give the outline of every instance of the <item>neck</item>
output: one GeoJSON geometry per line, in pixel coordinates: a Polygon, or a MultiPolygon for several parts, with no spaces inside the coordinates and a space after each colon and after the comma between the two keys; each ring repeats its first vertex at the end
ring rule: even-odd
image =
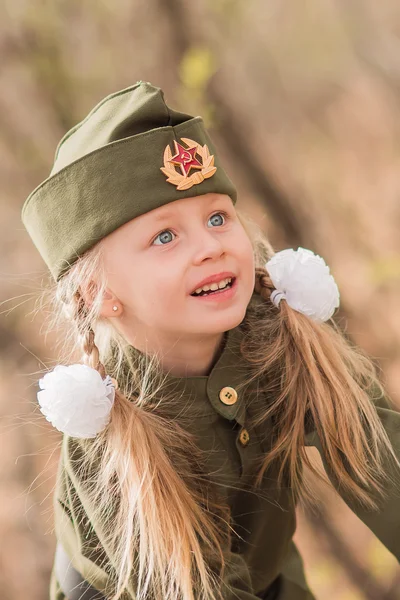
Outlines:
{"type": "Polygon", "coordinates": [[[159,340],[153,341],[147,338],[146,345],[141,345],[139,341],[135,339],[132,346],[147,354],[158,354],[163,371],[175,377],[207,376],[211,370],[221,354],[226,340],[226,333],[222,332],[217,334],[208,335],[204,335],[195,339],[180,339],[168,342],[159,340]]]}

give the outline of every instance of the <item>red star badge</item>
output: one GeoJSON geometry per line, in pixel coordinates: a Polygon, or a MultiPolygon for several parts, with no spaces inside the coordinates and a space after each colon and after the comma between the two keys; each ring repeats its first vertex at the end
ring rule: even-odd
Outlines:
{"type": "Polygon", "coordinates": [[[203,165],[199,162],[195,156],[196,152],[196,147],[189,148],[185,148],[178,142],[174,139],[176,153],[170,160],[170,162],[176,165],[180,166],[183,176],[187,177],[189,173],[191,168],[198,169],[202,169],[203,165]]]}

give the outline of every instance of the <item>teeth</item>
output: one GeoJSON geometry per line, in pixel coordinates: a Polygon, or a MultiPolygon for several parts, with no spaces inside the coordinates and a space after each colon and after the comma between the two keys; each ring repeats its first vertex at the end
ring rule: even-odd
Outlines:
{"type": "Polygon", "coordinates": [[[202,292],[203,291],[209,291],[209,290],[213,291],[224,288],[228,283],[232,281],[232,278],[227,278],[222,280],[218,283],[213,283],[210,285],[206,285],[202,287],[196,289],[194,293],[198,294],[202,292]]]}

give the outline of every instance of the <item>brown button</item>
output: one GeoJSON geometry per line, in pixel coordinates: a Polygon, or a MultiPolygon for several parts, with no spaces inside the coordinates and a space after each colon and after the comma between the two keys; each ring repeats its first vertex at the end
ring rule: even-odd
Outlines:
{"type": "Polygon", "coordinates": [[[250,438],[249,434],[246,428],[243,428],[240,433],[239,438],[239,440],[242,445],[242,446],[246,446],[249,442],[250,438]]]}
{"type": "Polygon", "coordinates": [[[230,405],[235,404],[238,398],[236,390],[233,388],[228,386],[223,388],[222,388],[220,392],[219,393],[219,397],[222,402],[227,405],[230,405]]]}

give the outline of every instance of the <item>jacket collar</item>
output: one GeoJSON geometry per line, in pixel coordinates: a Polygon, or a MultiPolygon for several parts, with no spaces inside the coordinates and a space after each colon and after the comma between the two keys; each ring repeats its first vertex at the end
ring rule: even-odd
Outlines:
{"type": "MultiPolygon", "coordinates": [[[[155,395],[155,401],[164,402],[164,408],[169,417],[183,417],[190,418],[207,417],[211,418],[219,415],[230,421],[235,420],[243,426],[246,416],[245,397],[243,383],[247,370],[240,353],[240,342],[243,336],[242,322],[238,326],[226,332],[223,348],[208,375],[202,376],[177,377],[167,373],[163,373],[162,382],[162,391],[173,396],[175,401],[176,396],[180,396],[180,401],[171,403],[166,400],[167,396],[163,394],[161,399],[158,391],[155,395]],[[235,403],[230,405],[224,403],[220,397],[220,392],[226,387],[233,388],[237,394],[237,399],[235,403]]],[[[127,349],[132,358],[143,357],[143,353],[134,347],[129,345],[127,349]]]]}
{"type": "Polygon", "coordinates": [[[166,389],[176,394],[181,394],[185,404],[185,409],[195,416],[212,416],[217,414],[231,421],[235,419],[243,426],[246,414],[244,396],[241,385],[246,373],[240,354],[240,343],[243,334],[241,324],[233,329],[227,331],[223,348],[219,356],[208,375],[202,376],[177,377],[167,374],[164,384],[166,389]],[[237,399],[235,403],[230,405],[224,403],[219,396],[224,387],[233,388],[237,394],[237,399]]]}

